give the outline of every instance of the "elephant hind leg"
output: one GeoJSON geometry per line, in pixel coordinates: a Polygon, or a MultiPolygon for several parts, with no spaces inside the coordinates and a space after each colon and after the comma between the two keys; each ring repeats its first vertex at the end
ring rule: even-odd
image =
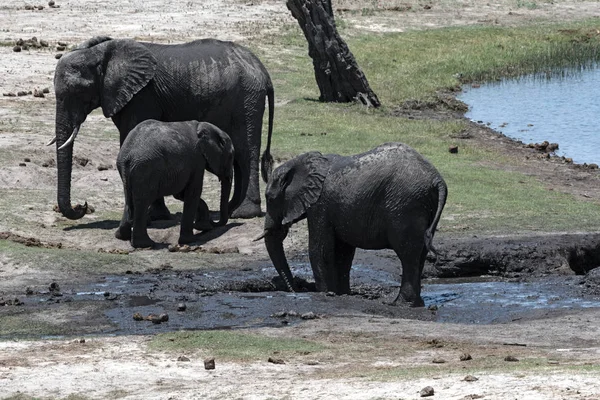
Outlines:
{"type": "Polygon", "coordinates": [[[424,239],[425,226],[421,229],[406,229],[404,234],[398,237],[404,238],[404,240],[400,240],[392,246],[400,260],[402,265],[402,276],[399,294],[393,302],[394,304],[401,299],[406,302],[410,303],[413,307],[420,307],[424,306],[424,302],[421,296],[421,276],[425,260],[427,254],[427,250],[424,239]]]}

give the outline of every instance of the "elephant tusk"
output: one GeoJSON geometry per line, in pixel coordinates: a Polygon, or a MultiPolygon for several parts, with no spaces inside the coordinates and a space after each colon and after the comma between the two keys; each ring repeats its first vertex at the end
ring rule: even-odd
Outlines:
{"type": "Polygon", "coordinates": [[[264,238],[269,232],[268,230],[264,230],[264,232],[257,237],[258,238],[253,239],[253,243],[254,242],[258,241],[264,238]]]}
{"type": "Polygon", "coordinates": [[[55,143],[57,139],[56,136],[55,136],[52,140],[47,143],[46,146],[49,146],[55,143]]]}
{"type": "Polygon", "coordinates": [[[72,144],[79,131],[80,126],[77,126],[74,130],[72,134],[69,138],[63,145],[58,148],[58,150],[61,150],[68,146],[72,144]]]}

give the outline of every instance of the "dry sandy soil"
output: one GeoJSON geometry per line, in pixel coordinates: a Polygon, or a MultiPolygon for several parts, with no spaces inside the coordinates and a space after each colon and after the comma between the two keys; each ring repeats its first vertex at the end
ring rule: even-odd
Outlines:
{"type": "MultiPolygon", "coordinates": [[[[219,360],[215,371],[205,371],[201,360],[211,355],[202,349],[187,355],[191,362],[176,361],[179,355],[148,350],[149,336],[92,337],[81,343],[72,339],[0,342],[0,398],[20,394],[46,398],[64,398],[75,393],[88,398],[293,398],[420,398],[419,390],[428,385],[435,389],[435,399],[559,399],[600,399],[600,385],[591,366],[598,366],[600,359],[600,311],[595,309],[584,312],[562,313],[499,325],[463,325],[380,317],[362,313],[312,320],[283,329],[261,328],[253,331],[269,336],[302,337],[322,343],[335,343],[337,351],[289,357],[284,364],[261,362],[227,362],[219,360]],[[385,371],[401,370],[403,366],[422,366],[424,378],[415,373],[385,378],[385,371]],[[478,381],[463,381],[467,371],[477,370],[478,381]],[[478,369],[480,360],[492,361],[495,367],[478,369]],[[459,356],[468,351],[474,361],[459,362],[459,356]],[[508,354],[517,357],[520,362],[503,361],[508,354]],[[432,364],[433,359],[445,358],[445,364],[432,364]],[[529,367],[512,367],[525,362],[529,367]]],[[[116,128],[97,111],[87,118],[77,142],[72,192],[74,202],[88,201],[97,211],[74,225],[53,211],[56,183],[53,147],[43,146],[54,136],[54,100],[52,84],[57,41],[74,44],[99,34],[171,43],[206,37],[245,41],[276,32],[283,24],[295,24],[282,1],[209,0],[166,3],[162,1],[56,1],[60,7],[33,11],[24,9],[27,2],[8,0],[0,5],[0,84],[0,93],[50,88],[46,97],[0,97],[0,211],[0,232],[37,239],[47,246],[94,251],[127,252],[132,249],[112,236],[122,203],[120,180],[113,164],[118,152],[116,128]],[[49,41],[49,48],[12,52],[13,41],[34,36],[49,41]]],[[[600,16],[600,3],[593,1],[538,1],[536,7],[527,7],[528,1],[334,1],[334,9],[357,29],[367,31],[399,31],[453,25],[480,24],[516,25],[536,20],[562,20],[600,16]],[[373,14],[351,12],[375,6],[389,11],[373,14]]],[[[203,247],[234,251],[227,261],[241,268],[246,260],[267,260],[262,244],[251,240],[261,232],[261,218],[238,224],[217,237],[198,236],[203,247]]],[[[600,196],[596,174],[586,170],[521,157],[517,169],[543,178],[557,178],[556,188],[597,200],[600,196]]],[[[22,292],[24,286],[64,279],[81,280],[86,277],[46,270],[34,261],[18,264],[0,253],[0,297],[22,292]]],[[[509,150],[518,156],[524,150],[493,132],[472,128],[482,144],[509,150]]],[[[150,231],[155,240],[165,243],[176,242],[177,226],[161,226],[150,231]]],[[[306,227],[299,225],[286,246],[298,250],[306,243],[306,227]]],[[[214,180],[207,182],[209,197],[216,200],[218,187],[214,180]]],[[[162,261],[169,252],[157,249],[162,261]]],[[[173,213],[181,205],[169,202],[173,213]]]]}

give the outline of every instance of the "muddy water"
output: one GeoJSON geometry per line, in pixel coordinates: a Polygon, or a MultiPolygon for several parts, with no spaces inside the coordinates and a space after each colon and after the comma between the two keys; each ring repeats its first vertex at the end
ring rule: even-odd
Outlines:
{"type": "MultiPolygon", "coordinates": [[[[292,271],[306,291],[291,293],[283,291],[272,267],[267,263],[256,263],[243,270],[195,271],[176,271],[167,267],[142,273],[100,277],[86,284],[70,285],[61,281],[59,294],[41,290],[23,298],[23,307],[31,312],[51,314],[56,303],[69,303],[73,306],[98,309],[98,330],[88,330],[81,333],[146,334],[186,329],[230,329],[267,326],[280,327],[301,322],[307,319],[335,316],[371,315],[375,318],[403,318],[472,324],[487,324],[508,322],[520,319],[541,317],[548,311],[600,306],[600,299],[583,295],[582,277],[550,277],[528,282],[510,282],[485,279],[469,280],[424,281],[423,296],[426,308],[413,308],[386,304],[397,296],[398,286],[394,273],[374,267],[368,263],[354,265],[352,272],[352,295],[337,296],[314,292],[310,267],[308,263],[299,262],[292,265],[292,271]],[[135,321],[133,316],[136,312],[143,316],[168,314],[168,321],[157,324],[147,321],[135,321]],[[186,304],[186,311],[177,311],[180,304],[186,304]]],[[[389,259],[390,266],[395,260],[389,259]]]]}
{"type": "Polygon", "coordinates": [[[528,143],[540,143],[544,141],[558,143],[560,147],[556,154],[572,158],[577,163],[600,163],[600,133],[598,129],[597,117],[600,113],[600,104],[597,100],[597,94],[600,89],[600,68],[575,71],[565,71],[565,76],[555,76],[535,75],[485,84],[478,87],[465,86],[462,93],[458,98],[469,105],[469,110],[466,114],[467,118],[484,123],[510,137],[528,143]]]}

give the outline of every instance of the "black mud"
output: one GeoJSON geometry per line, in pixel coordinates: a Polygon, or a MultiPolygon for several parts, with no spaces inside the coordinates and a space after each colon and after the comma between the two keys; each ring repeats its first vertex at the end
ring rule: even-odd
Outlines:
{"type": "Polygon", "coordinates": [[[269,261],[253,261],[242,267],[216,271],[175,270],[168,264],[140,273],[92,277],[84,283],[54,282],[31,288],[23,295],[5,297],[8,301],[1,311],[4,316],[19,314],[48,321],[64,319],[71,326],[65,331],[67,335],[100,334],[146,334],[185,329],[232,329],[267,326],[282,327],[312,319],[336,316],[366,315],[385,318],[402,318],[471,324],[491,324],[539,318],[552,314],[577,311],[585,308],[600,307],[600,269],[592,270],[598,263],[598,235],[546,235],[534,237],[502,238],[439,238],[436,242],[440,254],[436,261],[433,256],[426,266],[423,293],[426,307],[420,308],[389,304],[398,294],[400,274],[398,258],[390,251],[358,251],[352,270],[352,294],[341,296],[315,292],[310,268],[306,254],[298,254],[292,259],[291,268],[302,290],[297,293],[286,293],[269,261]],[[73,310],[87,310],[83,314],[73,310]]]}

